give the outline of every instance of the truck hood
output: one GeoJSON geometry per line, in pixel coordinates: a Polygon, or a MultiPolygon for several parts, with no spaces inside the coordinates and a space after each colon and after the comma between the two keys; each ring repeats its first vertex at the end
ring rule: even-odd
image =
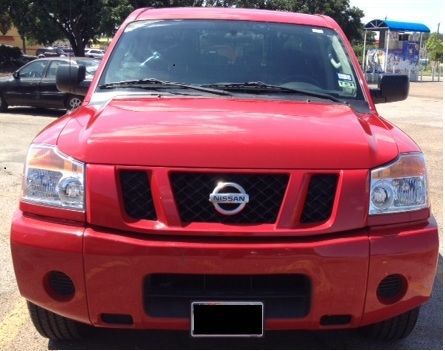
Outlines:
{"type": "Polygon", "coordinates": [[[349,106],[334,103],[272,100],[244,100],[229,98],[182,98],[160,97],[113,99],[99,111],[89,106],[78,109],[59,136],[58,146],[61,151],[87,163],[126,165],[179,167],[269,169],[362,169],[371,168],[388,162],[398,155],[397,146],[386,124],[376,116],[355,113],[349,106]]]}

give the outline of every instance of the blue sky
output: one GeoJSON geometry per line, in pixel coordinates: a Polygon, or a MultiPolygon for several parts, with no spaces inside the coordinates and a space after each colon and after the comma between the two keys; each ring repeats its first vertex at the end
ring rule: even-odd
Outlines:
{"type": "Polygon", "coordinates": [[[443,0],[419,0],[415,1],[411,0],[350,0],[350,6],[354,6],[358,7],[364,11],[365,16],[361,21],[365,23],[373,19],[382,19],[386,18],[393,20],[422,23],[428,26],[432,32],[437,30],[437,25],[440,21],[440,31],[442,34],[445,25],[444,21],[443,6],[443,0]]]}

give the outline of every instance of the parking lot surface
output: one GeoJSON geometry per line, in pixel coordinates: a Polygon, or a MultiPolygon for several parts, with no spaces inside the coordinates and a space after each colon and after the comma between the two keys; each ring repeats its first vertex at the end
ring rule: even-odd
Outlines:
{"type": "MultiPolygon", "coordinates": [[[[442,349],[443,322],[442,291],[442,258],[443,250],[442,229],[439,268],[432,298],[422,309],[416,329],[407,339],[391,343],[378,343],[364,339],[352,331],[305,332],[302,331],[268,332],[263,339],[191,339],[186,332],[130,331],[99,330],[93,333],[88,340],[76,342],[50,342],[37,333],[29,320],[24,300],[19,295],[15,281],[9,246],[9,229],[12,216],[18,205],[23,168],[27,147],[37,132],[64,113],[60,111],[51,111],[26,108],[14,108],[6,113],[0,113],[0,288],[0,350],[88,349],[280,349],[442,349]]],[[[424,82],[411,84],[410,95],[407,101],[378,105],[379,113],[404,130],[415,140],[425,153],[428,165],[430,194],[433,212],[441,229],[443,224],[442,209],[442,83],[424,82]]]]}

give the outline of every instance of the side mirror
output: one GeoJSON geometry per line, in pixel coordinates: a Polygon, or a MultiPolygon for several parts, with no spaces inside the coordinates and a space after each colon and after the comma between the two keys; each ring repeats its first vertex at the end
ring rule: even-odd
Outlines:
{"type": "Polygon", "coordinates": [[[20,78],[20,74],[19,71],[15,71],[13,72],[13,76],[15,79],[19,79],[20,78]]]}
{"type": "Polygon", "coordinates": [[[409,79],[407,75],[383,75],[379,84],[378,88],[369,89],[373,98],[375,103],[383,103],[399,101],[405,100],[407,98],[409,91],[409,79]]]}
{"type": "Polygon", "coordinates": [[[58,90],[65,93],[82,96],[85,96],[89,87],[90,83],[85,81],[86,69],[84,65],[61,65],[57,67],[56,78],[56,85],[58,90]]]}

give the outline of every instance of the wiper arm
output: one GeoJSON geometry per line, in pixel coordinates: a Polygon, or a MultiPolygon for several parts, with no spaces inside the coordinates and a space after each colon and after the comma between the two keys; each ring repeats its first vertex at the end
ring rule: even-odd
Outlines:
{"type": "Polygon", "coordinates": [[[346,101],[329,94],[307,90],[290,88],[277,85],[268,84],[263,82],[257,81],[250,81],[252,82],[236,83],[217,83],[205,85],[202,87],[216,88],[221,89],[225,89],[231,91],[241,90],[248,91],[280,92],[300,94],[323,99],[328,99],[332,101],[344,104],[348,104],[346,101]]]}
{"type": "Polygon", "coordinates": [[[142,88],[162,89],[177,88],[190,89],[209,93],[213,94],[230,96],[230,93],[222,90],[215,89],[199,86],[186,84],[175,82],[165,81],[154,78],[147,78],[145,79],[120,81],[103,84],[98,86],[101,89],[130,88],[135,88],[133,87],[142,88]]]}
{"type": "Polygon", "coordinates": [[[107,83],[100,85],[99,84],[99,88],[104,89],[111,89],[119,87],[132,87],[136,85],[163,85],[167,83],[164,81],[152,78],[147,78],[149,79],[129,80],[119,81],[107,83]]]}

